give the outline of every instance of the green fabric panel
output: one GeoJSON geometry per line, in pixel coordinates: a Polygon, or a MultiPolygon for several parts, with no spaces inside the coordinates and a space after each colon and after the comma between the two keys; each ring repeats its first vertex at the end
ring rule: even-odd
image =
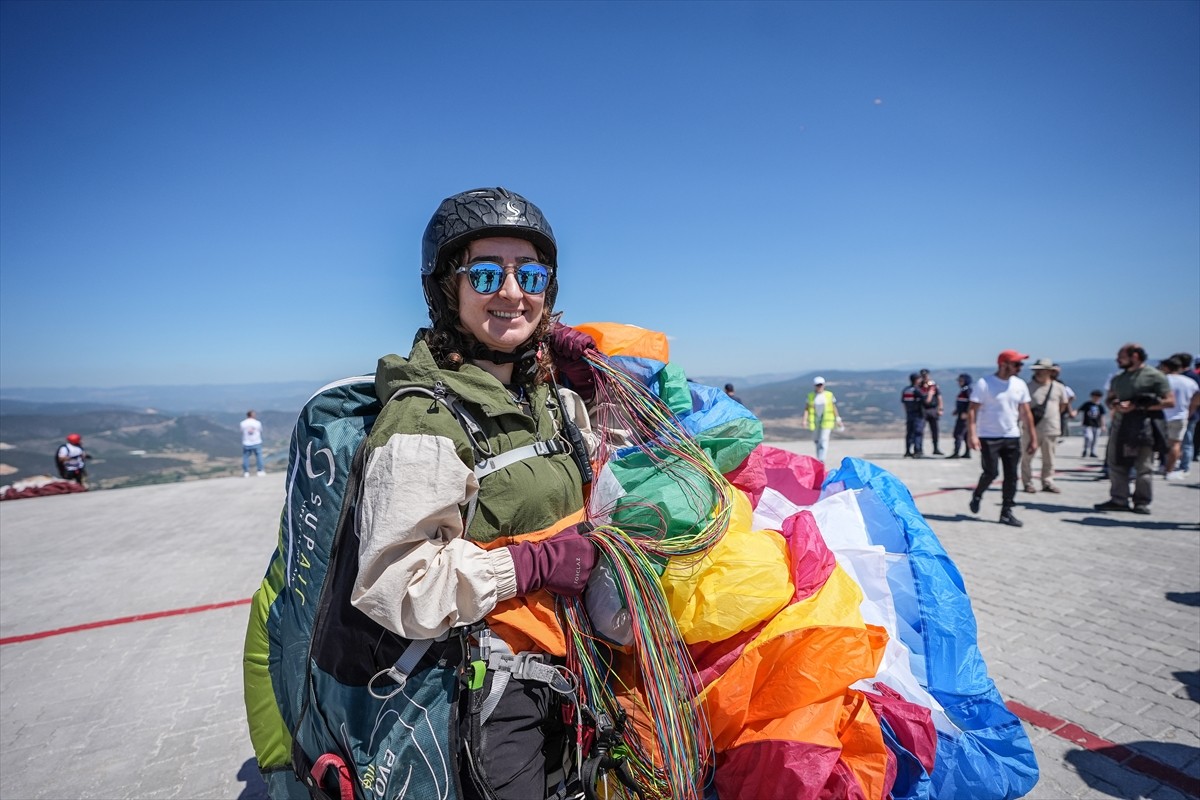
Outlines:
{"type": "Polygon", "coordinates": [[[283,563],[277,552],[260,587],[253,596],[243,653],[244,697],[251,741],[260,769],[265,770],[289,765],[292,740],[278,708],[268,667],[269,640],[267,626],[270,608],[278,594],[278,587],[283,586],[283,563]]]}
{"type": "Polygon", "coordinates": [[[611,464],[612,473],[628,494],[617,501],[612,518],[615,525],[630,533],[653,533],[656,538],[664,538],[662,534],[665,522],[665,538],[695,535],[699,527],[711,519],[717,496],[714,488],[695,471],[694,467],[673,456],[663,457],[661,453],[654,459],[640,451],[611,464]]]}
{"type": "MultiPolygon", "coordinates": [[[[542,385],[532,388],[529,405],[537,417],[536,421],[522,411],[502,384],[487,372],[467,363],[456,372],[439,369],[424,343],[419,341],[408,359],[391,354],[380,360],[376,376],[376,387],[379,398],[391,398],[398,389],[416,385],[430,390],[438,380],[462,401],[486,435],[492,451],[497,454],[555,437],[556,424],[548,404],[550,398],[549,387],[542,385]]],[[[528,458],[483,478],[476,514],[467,535],[475,542],[490,542],[499,537],[543,530],[583,507],[581,476],[569,454],[528,458]]],[[[407,395],[386,404],[368,436],[368,449],[380,447],[393,435],[427,434],[449,439],[466,466],[474,468],[475,454],[460,424],[449,410],[424,395],[407,395]]]]}
{"type": "Polygon", "coordinates": [[[659,396],[668,407],[678,416],[683,416],[691,412],[693,408],[691,392],[685,373],[681,368],[671,363],[667,363],[658,375],[659,387],[659,396]]]}
{"type": "Polygon", "coordinates": [[[722,475],[735,470],[763,440],[763,427],[761,421],[755,418],[742,417],[733,420],[701,433],[696,439],[722,475]]]}

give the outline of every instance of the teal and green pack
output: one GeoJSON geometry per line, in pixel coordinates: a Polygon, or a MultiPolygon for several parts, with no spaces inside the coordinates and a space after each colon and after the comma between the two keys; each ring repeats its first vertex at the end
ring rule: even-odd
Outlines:
{"type": "Polygon", "coordinates": [[[306,403],[296,424],[290,446],[286,493],[277,548],[253,600],[244,653],[245,701],[253,746],[271,798],[352,797],[362,798],[425,797],[450,799],[459,796],[455,707],[464,658],[461,636],[410,648],[410,642],[383,628],[349,604],[357,564],[357,541],[353,529],[363,444],[383,406],[375,391],[374,376],[358,376],[327,385],[306,403]]]}

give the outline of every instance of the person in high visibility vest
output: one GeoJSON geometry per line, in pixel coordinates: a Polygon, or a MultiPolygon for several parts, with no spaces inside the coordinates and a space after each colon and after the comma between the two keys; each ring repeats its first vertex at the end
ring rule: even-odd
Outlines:
{"type": "Polygon", "coordinates": [[[814,389],[807,396],[803,422],[804,427],[813,431],[816,448],[816,458],[823,462],[832,430],[836,427],[841,431],[844,427],[836,407],[836,400],[833,394],[825,389],[825,379],[818,375],[814,380],[814,389]]]}

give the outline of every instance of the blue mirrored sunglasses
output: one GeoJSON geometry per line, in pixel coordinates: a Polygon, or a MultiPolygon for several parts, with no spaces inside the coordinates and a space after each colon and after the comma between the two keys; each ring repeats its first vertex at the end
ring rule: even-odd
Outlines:
{"type": "Polygon", "coordinates": [[[498,292],[504,283],[506,273],[513,272],[519,287],[525,294],[541,294],[547,288],[551,272],[550,267],[534,262],[526,263],[514,268],[506,268],[494,262],[477,262],[457,268],[456,274],[466,274],[473,289],[479,294],[492,294],[498,292]]]}

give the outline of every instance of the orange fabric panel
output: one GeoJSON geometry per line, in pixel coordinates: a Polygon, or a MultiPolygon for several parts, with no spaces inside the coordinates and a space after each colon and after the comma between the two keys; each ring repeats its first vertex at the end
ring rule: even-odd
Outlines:
{"type": "MultiPolygon", "coordinates": [[[[493,632],[506,642],[514,653],[533,650],[559,656],[566,656],[565,635],[558,620],[554,595],[544,589],[525,597],[512,598],[498,603],[486,619],[493,632]]],[[[586,520],[586,509],[581,509],[544,529],[507,537],[500,537],[491,542],[477,544],[487,550],[523,541],[542,541],[550,538],[564,528],[586,520]]]]}
{"type": "Polygon", "coordinates": [[[488,543],[476,542],[476,544],[485,550],[489,550],[519,542],[529,541],[533,542],[542,541],[550,538],[565,528],[586,520],[586,508],[581,508],[580,510],[561,519],[552,525],[540,530],[509,536],[501,536],[488,543]]]}
{"type": "Polygon", "coordinates": [[[493,632],[506,642],[514,653],[533,650],[548,653],[555,656],[566,656],[565,636],[557,618],[555,597],[545,589],[523,597],[513,598],[500,602],[486,618],[493,632]]]}
{"type": "Polygon", "coordinates": [[[742,654],[703,694],[717,748],[726,749],[744,737],[755,740],[767,726],[773,731],[768,738],[790,738],[800,741],[827,744],[819,728],[830,721],[821,716],[817,729],[808,727],[809,719],[802,714],[793,718],[794,713],[840,697],[851,683],[876,674],[886,643],[886,631],[837,627],[819,627],[790,631],[742,654]],[[790,731],[773,729],[789,720],[802,726],[790,731]]]}
{"type": "Polygon", "coordinates": [[[665,334],[631,325],[603,322],[575,324],[573,327],[592,336],[601,352],[610,357],[623,356],[652,359],[665,364],[669,361],[669,345],[665,334]]]}
{"type": "Polygon", "coordinates": [[[858,780],[865,797],[873,800],[886,798],[892,789],[888,776],[888,753],[879,720],[861,692],[850,690],[845,695],[838,731],[842,749],[841,759],[850,769],[858,780]]]}

